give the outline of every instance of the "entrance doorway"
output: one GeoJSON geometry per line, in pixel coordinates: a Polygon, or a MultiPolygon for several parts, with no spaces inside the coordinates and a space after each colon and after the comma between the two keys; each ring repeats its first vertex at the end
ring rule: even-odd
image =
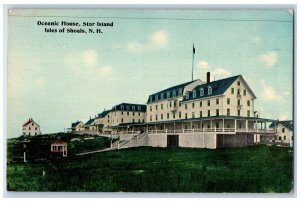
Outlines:
{"type": "Polygon", "coordinates": [[[179,145],[179,135],[168,135],[167,138],[167,147],[178,147],[179,145]]]}

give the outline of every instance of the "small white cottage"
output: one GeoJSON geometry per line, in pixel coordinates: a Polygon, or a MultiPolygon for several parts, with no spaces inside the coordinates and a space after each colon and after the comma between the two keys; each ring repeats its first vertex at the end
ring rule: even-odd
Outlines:
{"type": "Polygon", "coordinates": [[[41,134],[40,127],[32,118],[29,118],[29,120],[25,122],[22,126],[22,135],[33,136],[39,135],[41,134]]]}

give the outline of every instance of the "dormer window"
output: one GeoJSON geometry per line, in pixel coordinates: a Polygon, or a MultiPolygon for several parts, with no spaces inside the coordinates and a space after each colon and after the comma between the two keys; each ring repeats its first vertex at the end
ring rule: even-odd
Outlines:
{"type": "Polygon", "coordinates": [[[208,86],[208,95],[211,95],[212,94],[212,90],[211,86],[208,86]]]}
{"type": "Polygon", "coordinates": [[[238,80],[237,85],[240,86],[240,81],[239,82],[238,80]]]}
{"type": "Polygon", "coordinates": [[[134,111],[135,110],[135,106],[132,106],[132,110],[134,111]]]}
{"type": "Polygon", "coordinates": [[[186,99],[189,99],[189,92],[187,92],[186,97],[186,99]]]}
{"type": "Polygon", "coordinates": [[[202,87],[200,90],[200,96],[203,96],[204,94],[204,89],[202,87]]]}
{"type": "Polygon", "coordinates": [[[173,98],[176,97],[176,90],[173,90],[172,95],[173,98]]]}
{"type": "Polygon", "coordinates": [[[196,98],[196,90],[193,90],[193,98],[196,98]]]}
{"type": "Polygon", "coordinates": [[[126,106],[126,110],[130,110],[130,107],[128,106],[126,106]]]}
{"type": "Polygon", "coordinates": [[[150,96],[150,102],[152,102],[152,96],[150,96]]]}
{"type": "Polygon", "coordinates": [[[122,104],[121,106],[121,110],[124,110],[124,106],[122,104]]]}
{"type": "Polygon", "coordinates": [[[167,94],[167,98],[170,98],[170,92],[168,90],[167,94]]]}
{"type": "Polygon", "coordinates": [[[155,101],[158,101],[158,94],[156,94],[155,97],[155,101]]]}
{"type": "Polygon", "coordinates": [[[141,111],[141,107],[139,105],[138,107],[138,111],[141,111]]]}
{"type": "Polygon", "coordinates": [[[164,99],[164,95],[165,94],[161,93],[161,99],[164,99]]]}
{"type": "Polygon", "coordinates": [[[178,95],[181,96],[182,95],[182,91],[181,87],[178,91],[178,95]]]}

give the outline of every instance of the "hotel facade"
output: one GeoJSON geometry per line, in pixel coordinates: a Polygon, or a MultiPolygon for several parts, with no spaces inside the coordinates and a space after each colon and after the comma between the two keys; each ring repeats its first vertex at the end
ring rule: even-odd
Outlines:
{"type": "Polygon", "coordinates": [[[140,104],[121,103],[109,110],[105,110],[96,116],[93,122],[96,127],[94,130],[85,130],[80,132],[100,134],[105,133],[119,135],[119,141],[115,142],[111,147],[124,148],[138,146],[173,147],[192,147],[207,148],[240,147],[259,142],[262,136],[267,137],[275,135],[274,129],[267,128],[267,125],[275,120],[269,119],[261,118],[255,108],[255,102],[256,96],[241,74],[239,75],[215,81],[210,81],[210,73],[208,72],[206,76],[206,81],[196,80],[173,86],[149,95],[146,105],[140,104]]]}

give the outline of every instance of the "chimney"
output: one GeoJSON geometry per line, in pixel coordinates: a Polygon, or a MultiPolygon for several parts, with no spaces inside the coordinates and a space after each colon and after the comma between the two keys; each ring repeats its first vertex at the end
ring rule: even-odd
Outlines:
{"type": "Polygon", "coordinates": [[[210,72],[207,72],[207,83],[210,83],[210,72]]]}

